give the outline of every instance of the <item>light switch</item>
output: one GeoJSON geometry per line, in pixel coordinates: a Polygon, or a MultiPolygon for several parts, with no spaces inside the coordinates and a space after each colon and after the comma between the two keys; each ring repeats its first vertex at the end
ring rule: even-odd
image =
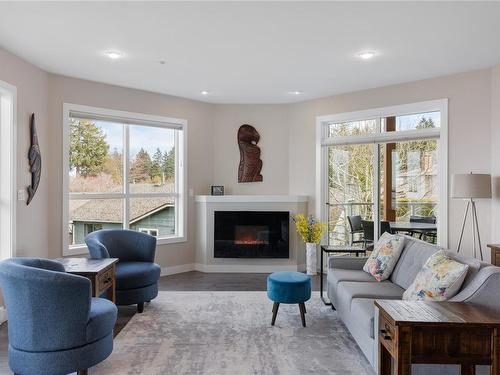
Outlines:
{"type": "Polygon", "coordinates": [[[24,189],[20,189],[19,191],[18,189],[18,194],[17,194],[19,202],[20,201],[25,201],[26,199],[26,191],[24,189]]]}
{"type": "Polygon", "coordinates": [[[192,197],[194,196],[194,190],[195,189],[191,188],[189,190],[189,196],[192,197]]]}

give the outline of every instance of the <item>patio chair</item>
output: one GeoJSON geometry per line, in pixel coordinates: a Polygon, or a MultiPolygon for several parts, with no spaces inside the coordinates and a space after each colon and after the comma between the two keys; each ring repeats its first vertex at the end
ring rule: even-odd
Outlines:
{"type": "MultiPolygon", "coordinates": [[[[436,222],[436,217],[434,216],[423,216],[414,215],[410,216],[410,222],[421,223],[426,223],[435,224],[436,222]]],[[[433,241],[437,238],[437,234],[435,230],[429,231],[430,230],[424,231],[415,230],[410,232],[410,235],[418,235],[420,239],[430,237],[433,241]]]]}
{"type": "Polygon", "coordinates": [[[347,216],[348,221],[350,228],[350,245],[356,244],[358,243],[362,243],[364,244],[365,242],[363,238],[363,234],[362,219],[360,215],[356,215],[352,216],[347,216]],[[359,239],[354,239],[355,234],[360,234],[359,239]]]}
{"type": "MultiPolygon", "coordinates": [[[[365,249],[369,244],[373,244],[374,242],[374,222],[371,220],[362,220],[362,225],[364,236],[363,234],[364,244],[365,249]]],[[[380,234],[382,234],[386,232],[391,233],[392,233],[389,221],[380,221],[380,234]]]]}

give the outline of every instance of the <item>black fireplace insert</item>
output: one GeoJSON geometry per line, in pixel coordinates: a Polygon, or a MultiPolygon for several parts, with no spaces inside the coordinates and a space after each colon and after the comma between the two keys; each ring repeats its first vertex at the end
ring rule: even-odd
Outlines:
{"type": "Polygon", "coordinates": [[[275,211],[214,211],[214,258],[289,258],[289,212],[275,211]]]}

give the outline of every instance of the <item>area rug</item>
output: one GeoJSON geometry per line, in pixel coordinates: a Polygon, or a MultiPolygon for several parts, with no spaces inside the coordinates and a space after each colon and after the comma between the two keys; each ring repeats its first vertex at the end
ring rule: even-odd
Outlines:
{"type": "Polygon", "coordinates": [[[93,370],[91,374],[111,374],[240,375],[351,374],[362,375],[375,373],[347,330],[339,320],[335,311],[322,304],[317,293],[306,304],[307,328],[302,328],[297,305],[281,305],[275,327],[271,326],[272,304],[268,299],[265,292],[160,292],[159,296],[146,306],[143,314],[136,314],[115,339],[113,354],[93,370]]]}

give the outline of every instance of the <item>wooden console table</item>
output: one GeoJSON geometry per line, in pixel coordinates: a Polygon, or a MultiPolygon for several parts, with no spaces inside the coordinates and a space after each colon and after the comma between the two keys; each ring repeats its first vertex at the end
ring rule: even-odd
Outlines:
{"type": "Polygon", "coordinates": [[[104,292],[108,291],[109,299],[115,304],[115,290],[116,286],[115,273],[115,265],[118,261],[118,258],[105,258],[101,259],[81,258],[61,258],[57,260],[63,264],[66,272],[86,277],[92,282],[92,297],[98,297],[104,292]]]}
{"type": "Polygon", "coordinates": [[[491,249],[491,263],[496,266],[500,266],[500,244],[490,244],[486,245],[491,249]]]}
{"type": "Polygon", "coordinates": [[[391,375],[391,359],[394,375],[411,375],[411,364],[456,364],[460,365],[462,375],[475,375],[475,365],[490,365],[492,375],[500,375],[500,312],[466,303],[376,300],[375,305],[380,309],[379,322],[379,362],[378,375],[391,375]]]}

